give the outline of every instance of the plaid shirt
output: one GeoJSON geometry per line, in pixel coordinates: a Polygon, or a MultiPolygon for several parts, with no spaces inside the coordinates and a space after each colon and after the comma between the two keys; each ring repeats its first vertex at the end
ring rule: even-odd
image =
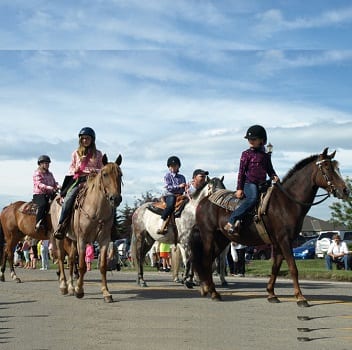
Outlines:
{"type": "Polygon", "coordinates": [[[34,173],[33,178],[33,194],[51,194],[58,188],[58,184],[55,179],[53,175],[50,171],[44,172],[41,171],[37,169],[34,173]]]}

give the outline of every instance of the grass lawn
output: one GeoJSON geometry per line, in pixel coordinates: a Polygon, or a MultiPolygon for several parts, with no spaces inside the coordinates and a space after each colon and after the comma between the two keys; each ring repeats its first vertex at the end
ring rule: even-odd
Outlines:
{"type": "MultiPolygon", "coordinates": [[[[296,260],[297,267],[299,272],[299,279],[324,280],[347,281],[352,282],[352,271],[336,270],[336,267],[334,265],[332,271],[327,270],[325,266],[325,259],[311,259],[307,260],[296,260]]],[[[271,269],[271,260],[253,260],[248,264],[246,266],[246,275],[251,276],[266,277],[270,275],[271,269]]],[[[279,276],[284,277],[290,278],[288,267],[285,261],[284,261],[281,268],[279,276]]]]}

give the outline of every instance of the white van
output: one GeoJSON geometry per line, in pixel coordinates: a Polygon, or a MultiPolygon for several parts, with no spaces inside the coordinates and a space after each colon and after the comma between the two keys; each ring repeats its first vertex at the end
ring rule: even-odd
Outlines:
{"type": "Polygon", "coordinates": [[[341,237],[341,239],[347,243],[351,243],[352,241],[352,231],[321,231],[317,239],[316,243],[315,256],[318,258],[324,258],[325,255],[328,249],[331,242],[332,242],[332,238],[335,234],[339,234],[341,237]]]}

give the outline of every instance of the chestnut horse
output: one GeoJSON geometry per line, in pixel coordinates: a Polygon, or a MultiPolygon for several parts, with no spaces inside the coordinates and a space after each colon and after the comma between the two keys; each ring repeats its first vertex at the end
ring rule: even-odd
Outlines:
{"type": "MultiPolygon", "coordinates": [[[[280,302],[273,289],[284,258],[286,261],[293,281],[294,293],[298,305],[305,307],[309,305],[300,288],[298,277],[298,271],[292,251],[292,242],[298,235],[301,230],[304,218],[312,205],[317,203],[313,203],[319,188],[327,190],[327,196],[331,194],[340,199],[347,199],[349,195],[348,187],[340,175],[337,162],[333,160],[336,151],[329,155],[327,147],[321,154],[312,156],[302,160],[295,165],[283,179],[282,183],[275,184],[272,190],[265,215],[261,216],[273,247],[273,254],[271,275],[267,285],[268,302],[280,302]]],[[[198,206],[196,213],[197,231],[191,234],[191,249],[194,269],[198,273],[201,284],[201,295],[205,296],[209,292],[213,300],[221,300],[220,294],[216,291],[212,276],[212,264],[217,255],[223,250],[232,238],[223,228],[229,217],[230,211],[218,206],[205,197],[198,206]]],[[[263,244],[263,240],[258,232],[252,215],[247,215],[242,221],[239,230],[240,239],[236,239],[239,243],[247,245],[256,245],[263,244]]]]}
{"type": "Polygon", "coordinates": [[[18,277],[14,268],[14,251],[16,246],[19,241],[23,240],[26,235],[38,240],[44,240],[51,239],[50,230],[51,232],[51,226],[50,217],[48,214],[46,219],[48,231],[46,234],[43,229],[37,232],[35,228],[36,222],[36,216],[35,212],[27,211],[24,208],[30,206],[30,203],[22,201],[16,201],[3,208],[0,214],[0,258],[1,268],[0,281],[5,281],[5,276],[6,262],[8,261],[10,269],[11,278],[20,284],[21,279],[18,277]]]}
{"type": "MultiPolygon", "coordinates": [[[[71,244],[71,251],[69,257],[71,266],[76,253],[76,248],[79,258],[79,275],[74,292],[77,298],[82,298],[84,295],[83,283],[85,274],[87,269],[85,259],[86,244],[95,241],[99,242],[101,259],[100,258],[101,286],[103,297],[106,302],[113,302],[112,297],[108,290],[106,277],[107,265],[107,252],[111,236],[111,232],[115,214],[116,207],[121,203],[122,199],[121,195],[122,173],[120,166],[122,159],[120,154],[115,162],[108,163],[106,155],[103,155],[103,167],[97,174],[93,174],[89,176],[86,183],[79,192],[71,218],[69,229],[67,234],[65,240],[56,240],[60,274],[59,279],[59,286],[62,294],[67,294],[67,282],[64,269],[64,242],[71,244]]],[[[61,208],[57,200],[53,200],[50,208],[51,214],[51,220],[54,228],[58,224],[61,208]]],[[[73,283],[72,275],[70,275],[70,283],[73,283]]]]}

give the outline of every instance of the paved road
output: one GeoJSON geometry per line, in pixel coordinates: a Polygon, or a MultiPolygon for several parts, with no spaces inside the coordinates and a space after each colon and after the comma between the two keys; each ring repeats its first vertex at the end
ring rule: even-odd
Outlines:
{"type": "Polygon", "coordinates": [[[292,286],[290,281],[279,279],[277,293],[281,298],[282,303],[273,305],[266,302],[265,279],[228,277],[229,288],[218,288],[224,298],[223,302],[216,302],[200,297],[198,288],[190,290],[181,285],[172,283],[170,273],[146,272],[149,288],[138,288],[135,283],[135,273],[127,272],[115,272],[109,275],[109,287],[114,299],[114,303],[106,304],[101,297],[99,272],[95,270],[88,273],[85,288],[85,297],[79,300],[74,297],[60,295],[54,271],[25,270],[17,269],[23,281],[18,284],[9,280],[0,284],[0,346],[1,350],[14,349],[97,349],[152,350],[210,349],[214,350],[279,349],[330,349],[339,350],[352,348],[352,283],[320,282],[302,282],[303,291],[312,305],[308,308],[299,308],[292,296],[292,286]],[[302,332],[298,328],[305,328],[306,332],[302,332]],[[307,320],[299,320],[302,316],[307,320]],[[298,338],[305,338],[303,342],[298,338]]]}

